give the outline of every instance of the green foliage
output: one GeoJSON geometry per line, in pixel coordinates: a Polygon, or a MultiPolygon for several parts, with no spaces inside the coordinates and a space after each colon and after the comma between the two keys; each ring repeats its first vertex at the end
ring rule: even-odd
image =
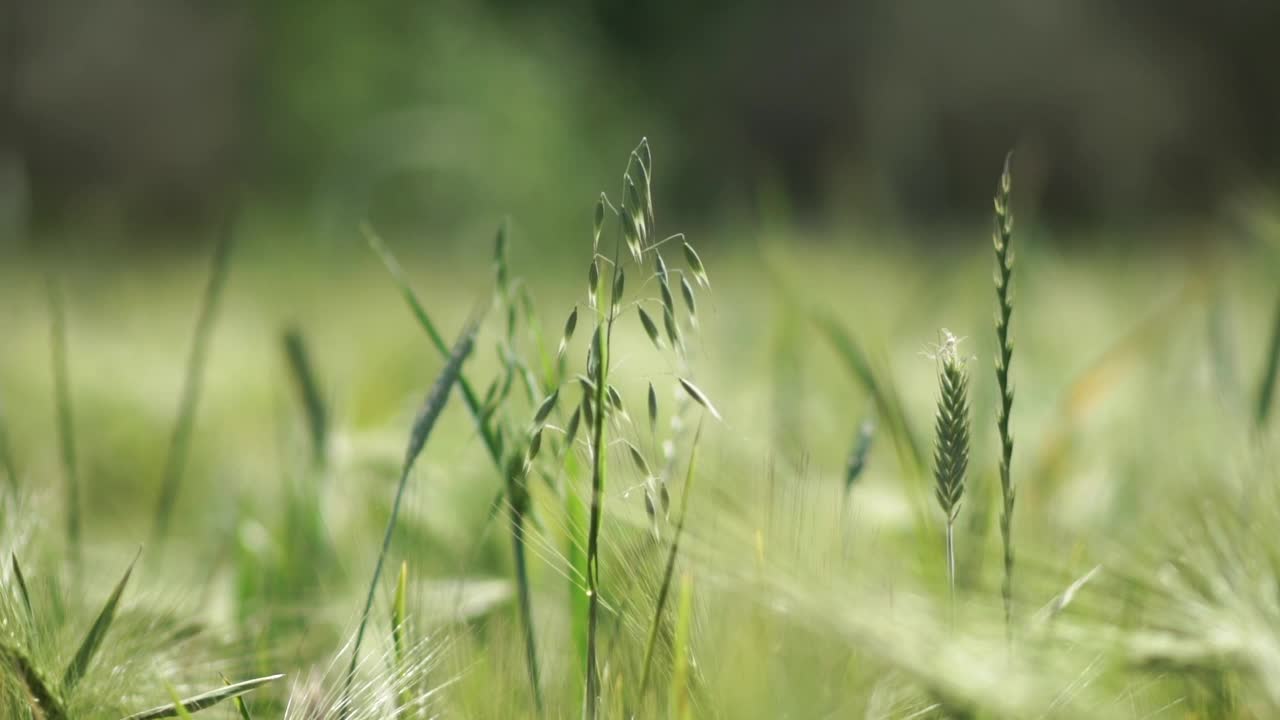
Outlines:
{"type": "MultiPolygon", "coordinates": [[[[250,717],[237,692],[254,684],[254,717],[310,718],[741,717],[1270,717],[1280,712],[1279,553],[1269,538],[1280,520],[1275,438],[1253,407],[1214,402],[1218,385],[1199,382],[1204,362],[1195,288],[1170,302],[1161,294],[1183,266],[1169,257],[1105,264],[1066,255],[1020,257],[1032,291],[1019,298],[1018,372],[1038,380],[1019,387],[1019,464],[1019,528],[1017,613],[1012,613],[1012,261],[1008,172],[997,189],[995,375],[971,376],[953,337],[939,347],[934,457],[911,430],[927,418],[934,380],[919,372],[918,339],[943,317],[973,321],[991,299],[977,245],[961,243],[945,261],[887,244],[794,245],[760,269],[757,255],[700,244],[717,271],[713,295],[703,259],[683,237],[654,234],[652,153],[644,142],[631,154],[617,206],[604,197],[594,207],[588,296],[582,297],[583,258],[567,261],[503,227],[491,255],[430,257],[420,296],[383,242],[364,230],[412,315],[397,324],[384,280],[341,253],[312,280],[293,258],[238,276],[218,331],[230,338],[206,377],[199,441],[183,491],[182,529],[155,547],[172,561],[119,580],[88,561],[79,573],[65,556],[57,458],[43,349],[44,315],[6,322],[6,429],[31,481],[0,497],[0,546],[11,555],[0,574],[0,717],[28,720],[178,716],[188,713],[250,717]],[[301,326],[344,330],[283,338],[293,387],[277,386],[280,314],[301,326]],[[959,520],[999,502],[1004,549],[959,520]],[[784,324],[785,363],[758,341],[771,313],[784,324]],[[1162,312],[1133,331],[1122,310],[1150,302],[1162,312]],[[955,546],[965,549],[963,593],[942,589],[941,565],[953,589],[955,546]],[[941,506],[948,542],[933,542],[930,503],[941,506]],[[897,449],[897,464],[873,459],[880,432],[897,449]],[[485,318],[464,302],[488,283],[485,318]],[[467,328],[453,347],[436,330],[453,323],[467,328]],[[407,479],[429,463],[432,482],[419,488],[407,479]],[[401,565],[394,586],[379,576],[387,561],[401,565]],[[449,385],[457,385],[465,408],[446,408],[449,385]],[[205,692],[221,674],[250,680],[205,692]],[[307,307],[272,309],[285,298],[301,297],[307,307]],[[780,281],[790,263],[804,282],[780,281]],[[311,358],[326,358],[324,385],[311,358]],[[439,373],[425,402],[417,393],[439,373]]],[[[95,502],[83,504],[87,561],[137,542],[136,477],[164,460],[169,390],[151,359],[149,333],[188,333],[183,312],[147,314],[148,330],[118,341],[91,322],[129,309],[108,280],[93,285],[68,266],[58,275],[97,306],[76,325],[76,412],[81,476],[95,502]]],[[[1275,284],[1245,261],[1226,261],[1216,286],[1270,309],[1275,284]]],[[[146,286],[147,307],[178,307],[204,274],[175,266],[172,285],[146,286]]],[[[1269,375],[1267,335],[1249,334],[1239,348],[1269,375]]],[[[0,282],[0,299],[17,304],[32,288],[0,282]]]]}

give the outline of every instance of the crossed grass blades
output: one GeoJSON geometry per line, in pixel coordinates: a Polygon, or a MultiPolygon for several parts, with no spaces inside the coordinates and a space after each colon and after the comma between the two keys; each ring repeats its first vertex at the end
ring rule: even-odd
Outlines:
{"type": "MultiPolygon", "coordinates": [[[[22,613],[18,615],[3,614],[6,631],[0,639],[0,666],[12,672],[20,687],[18,695],[10,694],[6,683],[0,683],[0,707],[5,709],[6,717],[36,716],[51,720],[69,720],[80,715],[70,710],[85,705],[76,694],[82,682],[91,671],[117,617],[121,602],[137,561],[135,557],[108,597],[57,681],[31,651],[40,641],[40,617],[18,559],[15,554],[10,558],[14,584],[6,590],[19,601],[22,613]]],[[[232,699],[283,677],[278,674],[233,683],[184,699],[175,697],[174,702],[130,715],[124,720],[146,720],[187,715],[213,706],[225,700],[232,699]]],[[[4,609],[12,606],[5,601],[4,609]]]]}

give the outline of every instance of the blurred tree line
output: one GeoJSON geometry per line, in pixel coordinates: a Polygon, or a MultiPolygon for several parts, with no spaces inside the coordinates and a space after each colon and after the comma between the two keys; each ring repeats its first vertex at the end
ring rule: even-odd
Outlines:
{"type": "Polygon", "coordinates": [[[238,196],[345,222],[348,215],[382,215],[448,226],[504,208],[552,228],[580,220],[568,207],[617,173],[626,149],[646,133],[658,150],[662,196],[679,212],[751,206],[770,193],[800,212],[836,209],[936,221],[961,210],[983,212],[1003,153],[1017,147],[1023,183],[1045,215],[1085,223],[1140,213],[1201,214],[1242,189],[1275,183],[1280,165],[1279,3],[1239,0],[1205,3],[1192,0],[976,0],[958,4],[911,0],[681,1],[347,0],[0,0],[3,73],[0,136],[0,214],[21,215],[38,225],[85,213],[184,223],[216,215],[238,196]]]}

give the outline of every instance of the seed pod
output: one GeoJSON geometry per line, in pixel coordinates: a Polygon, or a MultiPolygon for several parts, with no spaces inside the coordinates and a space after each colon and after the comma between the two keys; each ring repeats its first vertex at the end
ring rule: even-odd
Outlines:
{"type": "Polygon", "coordinates": [[[575,305],[566,321],[562,338],[557,353],[557,357],[563,356],[566,349],[573,336],[577,324],[578,314],[578,307],[575,305]]]}
{"type": "Polygon", "coordinates": [[[696,329],[697,323],[696,305],[692,287],[686,277],[682,276],[680,281],[681,283],[681,290],[683,298],[688,310],[691,322],[696,329]]]}
{"type": "Polygon", "coordinates": [[[647,478],[651,476],[650,470],[647,462],[638,448],[630,442],[626,442],[630,455],[639,472],[647,478]]]}
{"type": "Polygon", "coordinates": [[[567,449],[571,449],[579,428],[582,408],[576,408],[567,425],[565,432],[565,444],[567,449]]]}
{"type": "Polygon", "coordinates": [[[606,389],[609,403],[620,413],[625,414],[625,410],[623,406],[622,398],[616,388],[612,385],[608,385],[606,389]]]}
{"type": "Polygon", "coordinates": [[[699,256],[691,245],[687,241],[683,245],[684,254],[688,265],[699,285],[709,288],[709,279],[707,276],[705,268],[699,256]]]}
{"type": "Polygon", "coordinates": [[[681,343],[679,330],[672,311],[664,309],[663,318],[664,316],[664,324],[668,338],[674,347],[679,349],[681,343]]]}
{"type": "Polygon", "coordinates": [[[652,383],[650,383],[648,389],[648,415],[651,431],[656,434],[658,407],[656,393],[652,383]]]}
{"type": "Polygon", "coordinates": [[[669,515],[670,503],[670,496],[667,485],[665,481],[660,481],[659,486],[659,495],[660,503],[664,516],[669,515]]]}
{"type": "Polygon", "coordinates": [[[659,332],[653,320],[643,308],[638,308],[639,317],[646,334],[657,349],[661,350],[663,346],[662,342],[659,336],[659,332]]]}
{"type": "Polygon", "coordinates": [[[645,507],[646,513],[650,521],[655,537],[658,535],[656,513],[653,499],[650,491],[647,487],[644,493],[645,507]]]}
{"type": "Polygon", "coordinates": [[[533,421],[534,425],[542,425],[545,421],[556,405],[558,398],[558,388],[542,402],[535,414],[533,421]]]}
{"type": "Polygon", "coordinates": [[[499,289],[504,295],[508,285],[508,267],[506,255],[507,239],[507,225],[504,221],[500,226],[496,236],[494,256],[496,284],[499,289]]]}
{"type": "Polygon", "coordinates": [[[613,302],[617,303],[623,295],[625,284],[625,271],[621,268],[619,268],[614,280],[613,291],[613,302]]]}
{"type": "Polygon", "coordinates": [[[536,457],[541,447],[543,431],[541,427],[531,435],[529,446],[526,454],[527,462],[532,462],[536,457]]]}
{"type": "Polygon", "coordinates": [[[704,393],[699,388],[689,381],[683,378],[679,378],[679,382],[682,387],[689,396],[706,409],[718,420],[722,419],[719,413],[704,393]]]}
{"type": "Polygon", "coordinates": [[[641,231],[636,224],[635,218],[624,208],[621,215],[623,226],[624,241],[637,264],[643,263],[643,256],[641,231]]]}
{"type": "Polygon", "coordinates": [[[594,215],[593,234],[593,253],[598,251],[599,242],[602,232],[607,202],[607,198],[602,192],[596,206],[594,215]]]}
{"type": "Polygon", "coordinates": [[[594,426],[594,414],[592,406],[592,401],[589,395],[584,395],[581,401],[580,408],[583,418],[589,426],[594,426]]]}
{"type": "Polygon", "coordinates": [[[597,304],[597,294],[599,283],[599,269],[597,260],[593,259],[588,272],[588,295],[589,305],[594,309],[597,304]]]}

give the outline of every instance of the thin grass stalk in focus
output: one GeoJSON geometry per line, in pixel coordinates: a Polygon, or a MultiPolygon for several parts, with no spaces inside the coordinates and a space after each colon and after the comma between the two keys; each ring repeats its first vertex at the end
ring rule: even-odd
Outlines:
{"type": "Polygon", "coordinates": [[[994,203],[995,209],[993,242],[997,265],[995,280],[998,309],[994,318],[998,345],[995,368],[1000,399],[997,408],[997,425],[1001,446],[999,465],[1001,488],[1001,506],[1000,525],[1002,541],[1004,570],[1001,589],[1007,636],[1012,640],[1013,624],[1013,605],[1012,582],[1014,563],[1014,554],[1012,538],[1012,518],[1015,501],[1015,490],[1011,478],[1013,439],[1009,426],[1013,397],[1009,371],[1013,348],[1009,333],[1013,304],[1013,299],[1010,287],[1014,257],[1010,244],[1013,226],[1013,217],[1010,201],[1011,180],[1010,165],[1012,153],[1005,160],[994,203]]]}

